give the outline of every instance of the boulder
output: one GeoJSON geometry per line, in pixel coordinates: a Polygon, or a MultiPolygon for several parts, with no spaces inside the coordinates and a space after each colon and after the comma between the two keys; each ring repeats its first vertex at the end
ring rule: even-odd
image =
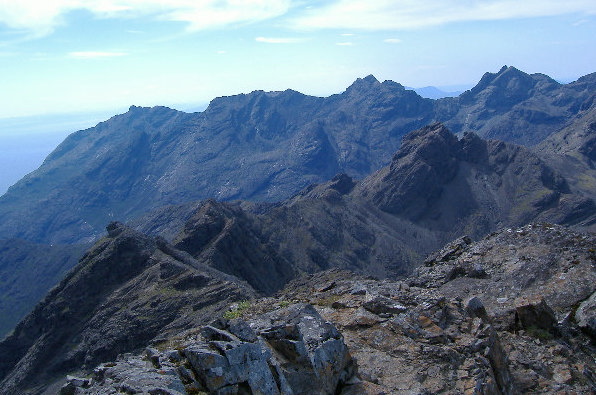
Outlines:
{"type": "Polygon", "coordinates": [[[547,304],[543,298],[537,303],[530,303],[517,306],[515,310],[515,323],[516,329],[535,330],[547,331],[552,334],[556,333],[557,320],[554,311],[547,304]]]}
{"type": "Polygon", "coordinates": [[[582,302],[578,308],[575,313],[575,318],[578,326],[588,333],[593,339],[596,339],[596,291],[586,300],[582,302]]]}

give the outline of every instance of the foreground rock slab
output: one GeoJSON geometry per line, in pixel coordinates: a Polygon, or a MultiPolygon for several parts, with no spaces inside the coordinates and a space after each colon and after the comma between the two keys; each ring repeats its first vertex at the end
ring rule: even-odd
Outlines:
{"type": "Polygon", "coordinates": [[[60,394],[108,394],[121,392],[177,395],[177,394],[206,392],[216,394],[334,394],[354,376],[356,369],[342,336],[334,326],[322,318],[314,307],[308,304],[296,304],[260,316],[257,320],[245,321],[241,319],[219,320],[201,328],[200,333],[190,336],[176,349],[162,351],[152,348],[148,349],[145,356],[124,356],[118,362],[100,365],[89,380],[70,377],[60,394]]]}

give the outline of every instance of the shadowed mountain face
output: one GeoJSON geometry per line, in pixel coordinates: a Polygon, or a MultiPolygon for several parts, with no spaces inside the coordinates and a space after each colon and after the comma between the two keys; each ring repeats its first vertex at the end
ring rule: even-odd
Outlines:
{"type": "Polygon", "coordinates": [[[77,262],[79,258],[89,246],[81,245],[43,245],[15,239],[0,240],[0,318],[0,338],[10,331],[31,309],[38,301],[42,299],[51,287],[58,283],[77,262]]]}
{"type": "MultiPolygon", "coordinates": [[[[593,198],[596,194],[596,103],[591,108],[580,113],[568,126],[553,134],[537,147],[537,153],[547,161],[568,180],[571,190],[580,195],[593,198]]],[[[596,224],[596,219],[591,223],[596,224]]]]}
{"type": "Polygon", "coordinates": [[[248,284],[210,268],[161,240],[151,238],[117,223],[112,223],[108,228],[108,236],[100,240],[84,256],[77,267],[56,287],[35,308],[0,345],[0,387],[5,394],[22,393],[24,388],[34,389],[40,384],[46,384],[70,370],[83,365],[90,366],[115,358],[118,354],[144,346],[149,340],[171,335],[207,322],[217,317],[231,302],[254,298],[256,294],[248,284]]]}
{"type": "Polygon", "coordinates": [[[363,182],[359,193],[371,200],[377,207],[428,228],[446,232],[457,229],[456,233],[466,233],[476,237],[486,234],[497,227],[518,225],[537,220],[546,220],[554,222],[572,224],[587,218],[585,210],[594,211],[593,197],[583,197],[570,193],[567,181],[527,148],[497,141],[486,141],[473,134],[466,134],[460,141],[441,124],[434,124],[407,135],[389,167],[384,168],[363,182]]]}
{"type": "Polygon", "coordinates": [[[528,75],[512,67],[506,67],[495,74],[487,73],[476,87],[456,98],[424,99],[391,80],[381,83],[371,76],[355,81],[344,93],[324,98],[310,97],[294,91],[253,93],[215,99],[203,113],[185,113],[161,107],[149,108],[132,107],[126,114],[118,115],[92,128],[72,134],[50,155],[39,169],[25,177],[0,198],[0,238],[16,237],[38,242],[76,242],[94,240],[100,235],[106,223],[113,219],[128,220],[161,206],[208,198],[277,201],[287,198],[312,183],[324,181],[341,172],[360,179],[390,162],[404,135],[433,121],[442,121],[455,133],[473,131],[480,136],[527,144],[536,144],[565,125],[569,118],[590,105],[594,98],[595,76],[590,74],[571,84],[562,85],[541,74],[528,75]]]}

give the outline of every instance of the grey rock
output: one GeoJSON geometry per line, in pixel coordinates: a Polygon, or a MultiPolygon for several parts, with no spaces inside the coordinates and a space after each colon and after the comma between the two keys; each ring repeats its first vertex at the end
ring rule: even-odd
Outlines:
{"type": "MultiPolygon", "coordinates": [[[[181,395],[186,394],[185,385],[179,376],[176,367],[172,365],[162,366],[159,370],[152,367],[150,362],[147,356],[143,357],[131,355],[124,355],[116,362],[101,365],[95,372],[89,384],[84,386],[75,388],[75,394],[99,395],[126,393],[136,394],[134,393],[169,395],[181,395]]],[[[68,386],[73,381],[69,381],[64,388],[69,391],[68,386]]]]}
{"type": "Polygon", "coordinates": [[[239,319],[231,319],[228,325],[228,329],[231,334],[235,335],[239,339],[246,342],[253,342],[257,341],[257,335],[255,332],[245,320],[239,319]]]}
{"type": "Polygon", "coordinates": [[[403,312],[407,310],[407,308],[394,300],[384,296],[378,295],[372,297],[365,302],[362,306],[367,310],[373,313],[378,314],[398,314],[403,312]]]}
{"type": "MultiPolygon", "coordinates": [[[[182,350],[200,383],[208,392],[221,394],[236,393],[245,389],[253,393],[272,394],[330,394],[335,393],[339,385],[352,377],[354,370],[345,344],[339,332],[330,324],[322,319],[316,310],[310,305],[299,304],[266,314],[255,321],[245,322],[238,319],[227,321],[217,321],[201,329],[202,340],[193,341],[182,350]]],[[[188,384],[194,380],[192,374],[179,368],[178,372],[182,381],[188,384]]]]}
{"type": "Polygon", "coordinates": [[[577,323],[580,327],[588,332],[592,337],[592,338],[596,339],[596,291],[586,300],[582,302],[578,308],[575,313],[575,318],[577,323]]]}
{"type": "Polygon", "coordinates": [[[543,298],[537,303],[533,303],[517,306],[515,310],[515,318],[516,326],[520,329],[538,329],[547,331],[551,333],[555,332],[558,323],[554,312],[543,298]]]}
{"type": "Polygon", "coordinates": [[[488,321],[488,317],[486,309],[484,305],[481,300],[477,297],[473,297],[468,300],[466,305],[466,309],[471,316],[480,318],[484,321],[488,321]]]}

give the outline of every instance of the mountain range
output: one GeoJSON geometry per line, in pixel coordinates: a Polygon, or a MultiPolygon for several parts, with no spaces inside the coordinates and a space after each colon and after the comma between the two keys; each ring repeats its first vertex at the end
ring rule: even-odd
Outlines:
{"type": "Polygon", "coordinates": [[[342,172],[359,180],[388,164],[405,134],[435,121],[443,122],[453,133],[460,134],[470,131],[483,137],[532,146],[564,127],[571,118],[592,106],[596,75],[592,74],[564,86],[541,74],[528,75],[512,67],[505,67],[497,73],[484,75],[476,87],[455,98],[426,99],[392,81],[379,82],[372,76],[357,80],[344,93],[324,98],[307,96],[294,91],[252,93],[214,99],[204,112],[190,114],[162,107],[148,108],[132,107],[126,114],[118,115],[92,128],[72,134],[50,154],[40,168],[25,177],[0,197],[0,238],[20,238],[41,243],[74,243],[94,240],[101,234],[106,223],[113,219],[128,220],[161,206],[209,198],[224,200],[242,199],[274,202],[286,199],[312,183],[325,181],[342,172]]]}
{"type": "Polygon", "coordinates": [[[496,231],[538,222],[554,223],[585,230],[594,230],[596,222],[596,132],[595,73],[564,86],[542,74],[528,75],[512,67],[504,67],[497,73],[486,73],[476,87],[454,98],[426,99],[392,81],[379,82],[372,76],[357,80],[345,92],[325,98],[306,96],[294,91],[253,93],[214,99],[203,113],[185,113],[163,107],[146,108],[132,107],[128,112],[69,136],[38,169],[14,185],[0,200],[0,314],[8,318],[1,329],[8,332],[30,308],[34,308],[0,344],[3,357],[0,367],[0,388],[36,392],[75,369],[87,369],[154,341],[163,341],[218,317],[232,302],[273,295],[301,275],[336,269],[393,280],[417,275],[424,258],[451,240],[467,235],[476,240],[496,231]],[[34,309],[42,294],[58,283],[34,309]]]}

